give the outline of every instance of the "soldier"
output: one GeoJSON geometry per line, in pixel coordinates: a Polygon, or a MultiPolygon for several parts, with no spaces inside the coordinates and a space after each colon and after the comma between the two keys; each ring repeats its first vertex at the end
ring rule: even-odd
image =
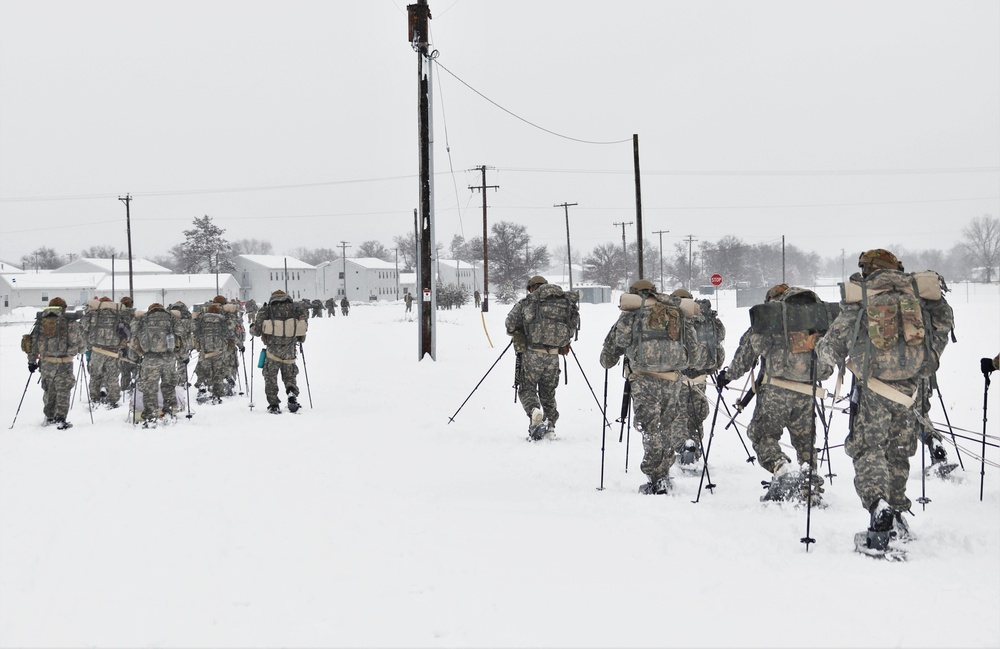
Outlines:
{"type": "Polygon", "coordinates": [[[335,299],[331,297],[325,301],[325,307],[327,311],[327,317],[335,317],[336,315],[337,303],[335,299]]]}
{"type": "Polygon", "coordinates": [[[887,551],[891,536],[907,537],[908,528],[901,514],[910,510],[911,502],[905,492],[909,471],[909,459],[917,449],[918,413],[914,405],[920,381],[935,374],[954,323],[953,311],[943,295],[947,288],[939,276],[932,272],[905,274],[902,263],[888,250],[874,249],[861,254],[859,261],[860,273],[855,273],[843,286],[839,315],[815,346],[819,359],[830,365],[841,364],[848,358],[847,367],[855,376],[851,399],[851,424],[844,450],[854,462],[856,491],[863,507],[870,513],[868,531],[857,534],[855,540],[859,550],[887,551]]]}
{"type": "Polygon", "coordinates": [[[209,400],[208,390],[211,389],[211,403],[216,404],[221,403],[224,395],[228,368],[227,354],[235,341],[235,333],[232,329],[232,325],[223,313],[222,306],[216,303],[210,303],[194,322],[193,343],[199,354],[199,361],[195,371],[198,377],[197,382],[200,386],[198,400],[204,402],[209,400]]]}
{"type": "Polygon", "coordinates": [[[624,353],[626,359],[625,374],[630,387],[636,428],[642,435],[644,455],[640,468],[649,480],[638,489],[641,494],[667,494],[672,487],[669,472],[675,460],[676,449],[688,439],[688,423],[685,413],[691,385],[684,381],[683,371],[688,367],[691,347],[697,336],[692,319],[682,316],[680,298],[657,294],[655,286],[650,281],[642,279],[631,284],[629,294],[639,297],[622,301],[622,313],[605,338],[600,358],[601,365],[607,369],[615,366],[624,353]]]}
{"type": "Polygon", "coordinates": [[[311,301],[312,317],[317,318],[323,317],[323,303],[319,299],[315,299],[311,301]]]}
{"type": "Polygon", "coordinates": [[[481,295],[478,289],[477,288],[474,292],[474,304],[476,308],[480,308],[481,306],[481,295]]]}
{"type": "Polygon", "coordinates": [[[38,316],[31,332],[22,338],[22,350],[27,354],[29,374],[40,368],[43,393],[43,412],[46,418],[46,425],[54,424],[61,430],[70,428],[72,424],[67,421],[71,392],[75,384],[73,358],[84,350],[85,338],[78,319],[66,313],[67,303],[62,297],[54,297],[38,316]]]}
{"type": "Polygon", "coordinates": [[[814,416],[814,397],[826,395],[818,384],[832,374],[832,366],[819,360],[813,367],[813,352],[818,335],[815,331],[799,330],[785,331],[782,322],[793,320],[795,304],[825,304],[811,291],[780,283],[767,291],[764,304],[784,302],[787,306],[785,310],[768,311],[774,321],[751,327],[744,333],[731,362],[717,377],[717,384],[721,389],[753,369],[760,358],[762,371],[759,383],[752,388],[757,393],[757,404],[747,431],[761,467],[773,474],[768,490],[761,501],[803,500],[810,497],[818,505],[822,491],[823,479],[816,472],[816,430],[814,416]],[[784,427],[788,429],[796,457],[795,463],[781,450],[780,442],[784,427]],[[809,475],[812,481],[811,487],[805,483],[809,475]]]}
{"type": "Polygon", "coordinates": [[[140,358],[138,386],[142,396],[143,406],[141,417],[144,427],[154,426],[159,416],[174,418],[178,404],[175,388],[178,382],[177,373],[178,352],[183,348],[185,332],[180,320],[169,312],[159,303],[152,303],[146,312],[137,314],[132,326],[132,347],[140,358]],[[162,393],[163,409],[158,413],[158,392],[162,393]]]}
{"type": "Polygon", "coordinates": [[[411,292],[406,292],[404,298],[405,308],[405,312],[407,313],[411,312],[413,299],[411,292]]]}
{"type": "Polygon", "coordinates": [[[252,323],[256,316],[258,310],[258,306],[256,302],[251,298],[246,301],[245,305],[245,309],[248,323],[252,323]]]}
{"type": "Polygon", "coordinates": [[[122,348],[126,346],[130,335],[128,327],[123,321],[120,311],[121,304],[113,302],[109,297],[102,297],[98,302],[88,301],[88,309],[83,318],[82,328],[85,333],[89,352],[88,369],[90,373],[89,390],[90,397],[94,402],[107,404],[110,409],[119,408],[121,395],[120,378],[121,369],[120,357],[122,348]]]}
{"type": "MultiPolygon", "coordinates": [[[[121,376],[120,385],[121,392],[125,392],[133,389],[138,370],[138,357],[127,341],[120,350],[120,360],[119,364],[121,376]]],[[[119,301],[120,307],[119,311],[123,323],[129,330],[128,335],[131,340],[131,327],[135,317],[135,311],[132,297],[124,296],[119,301]]]]}
{"type": "Polygon", "coordinates": [[[545,277],[535,276],[528,280],[526,297],[516,303],[506,317],[505,326],[517,353],[517,377],[518,396],[529,421],[529,440],[536,440],[554,436],[554,429],[559,417],[555,395],[560,376],[559,356],[569,354],[571,341],[579,326],[579,315],[575,293],[565,293],[559,286],[547,283],[545,277]]]}
{"type": "Polygon", "coordinates": [[[341,300],[340,304],[343,316],[347,316],[349,314],[350,304],[345,294],[345,296],[341,300]]]}
{"type": "Polygon", "coordinates": [[[299,392],[296,381],[298,371],[296,363],[296,345],[305,341],[308,324],[308,316],[300,303],[295,303],[283,290],[277,290],[272,293],[271,300],[259,310],[251,329],[251,335],[260,336],[266,348],[263,372],[265,383],[265,392],[268,403],[268,413],[281,414],[277,377],[280,372],[287,396],[289,412],[296,412],[300,406],[297,400],[299,392]]]}
{"type": "MultiPolygon", "coordinates": [[[[181,343],[177,346],[176,361],[178,383],[182,374],[185,378],[185,383],[188,379],[187,367],[190,361],[191,352],[194,348],[194,322],[193,315],[184,302],[179,300],[168,306],[168,311],[178,320],[181,334],[179,339],[181,343]]],[[[188,385],[184,384],[185,390],[188,385]]]]}

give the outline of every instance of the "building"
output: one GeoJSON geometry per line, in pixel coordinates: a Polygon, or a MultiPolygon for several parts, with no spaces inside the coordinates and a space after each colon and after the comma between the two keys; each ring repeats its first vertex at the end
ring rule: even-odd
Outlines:
{"type": "MultiPolygon", "coordinates": [[[[54,273],[85,273],[94,272],[129,276],[129,259],[78,258],[54,271],[54,273]]],[[[144,259],[134,258],[132,262],[132,277],[139,275],[159,275],[172,274],[172,270],[144,259]]]]}
{"type": "Polygon", "coordinates": [[[438,259],[436,265],[438,271],[436,283],[438,287],[443,287],[454,285],[465,287],[470,295],[477,290],[482,291],[484,276],[481,264],[448,259],[438,259]]]}
{"type": "Polygon", "coordinates": [[[338,299],[344,296],[344,289],[346,285],[348,300],[352,302],[359,301],[389,301],[402,298],[402,294],[395,263],[375,258],[344,258],[333,263],[341,265],[340,278],[343,283],[338,289],[338,299]]]}
{"type": "Polygon", "coordinates": [[[238,255],[231,259],[235,267],[233,274],[241,288],[240,298],[243,302],[252,298],[259,304],[266,302],[274,290],[283,290],[295,300],[317,298],[317,268],[293,257],[276,255],[238,255]]]}
{"type": "Polygon", "coordinates": [[[52,297],[62,297],[70,307],[81,306],[95,295],[98,284],[104,279],[105,274],[97,272],[89,273],[57,273],[49,271],[33,273],[7,273],[0,275],[0,314],[8,314],[11,310],[21,307],[43,308],[52,297]]]}
{"type": "MultiPolygon", "coordinates": [[[[222,295],[228,299],[240,299],[241,287],[231,274],[213,274],[187,274],[133,275],[133,295],[134,307],[145,310],[151,303],[158,303],[167,306],[178,301],[184,302],[193,311],[193,305],[209,302],[217,295],[222,295]]],[[[106,296],[116,301],[129,293],[127,279],[123,282],[123,277],[107,274],[99,283],[94,294],[98,297],[106,296]]]]}

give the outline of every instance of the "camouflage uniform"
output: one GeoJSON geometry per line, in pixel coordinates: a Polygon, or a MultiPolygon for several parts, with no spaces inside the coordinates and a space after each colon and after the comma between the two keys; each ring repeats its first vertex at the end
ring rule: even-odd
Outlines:
{"type": "Polygon", "coordinates": [[[226,318],[230,333],[230,343],[223,356],[225,360],[226,381],[228,394],[232,395],[234,387],[238,381],[239,365],[239,353],[244,352],[246,333],[243,323],[243,317],[238,305],[227,304],[223,306],[223,312],[226,318]]]}
{"type": "MultiPolygon", "coordinates": [[[[910,510],[911,502],[904,492],[909,474],[909,458],[916,452],[918,432],[918,406],[902,404],[876,393],[863,376],[866,352],[860,351],[871,346],[869,328],[859,319],[866,316],[860,303],[842,301],[840,314],[827,333],[817,344],[817,354],[828,364],[841,364],[849,356],[862,376],[857,376],[852,394],[851,430],[845,442],[845,451],[854,462],[856,491],[864,508],[871,511],[881,498],[897,512],[910,510]]],[[[880,378],[873,372],[874,377],[905,397],[914,396],[923,380],[935,372],[954,322],[953,311],[943,297],[939,300],[921,300],[924,315],[929,316],[930,326],[925,335],[930,338],[930,351],[918,377],[897,379],[880,378]]],[[[881,270],[866,276],[865,281],[872,289],[880,286],[883,281],[908,281],[899,270],[881,270]]],[[[860,274],[854,274],[850,280],[857,283],[862,281],[860,274]]]]}
{"type": "MultiPolygon", "coordinates": [[[[412,306],[413,298],[411,293],[407,292],[404,297],[405,308],[405,312],[409,312],[412,310],[412,306]]],[[[478,303],[477,306],[478,308],[478,303]]]]}
{"type": "Polygon", "coordinates": [[[644,452],[641,469],[652,485],[669,479],[669,470],[674,464],[677,449],[682,447],[689,437],[695,419],[703,420],[707,413],[707,402],[700,407],[698,391],[682,373],[687,366],[689,354],[686,349],[672,353],[670,362],[665,360],[668,346],[686,344],[678,341],[694,341],[696,337],[693,322],[687,317],[675,321],[680,331],[673,331],[669,337],[652,337],[646,327],[658,307],[645,305],[651,301],[679,310],[680,299],[663,295],[657,297],[650,283],[640,280],[632,288],[643,281],[651,288],[638,291],[644,306],[635,310],[624,310],[605,338],[600,357],[601,366],[608,369],[616,365],[624,353],[628,362],[626,379],[630,382],[635,426],[642,436],[644,452]]]}
{"type": "Polygon", "coordinates": [[[323,303],[319,299],[315,299],[311,301],[312,317],[317,318],[323,317],[323,303]]]}
{"type": "Polygon", "coordinates": [[[256,302],[252,299],[247,300],[245,304],[245,309],[248,323],[253,323],[256,316],[258,310],[258,306],[256,302]]]}
{"type": "Polygon", "coordinates": [[[211,305],[195,319],[193,340],[195,349],[199,351],[199,360],[195,372],[197,376],[197,384],[205,386],[199,392],[210,390],[218,402],[224,396],[226,379],[228,375],[228,354],[234,343],[235,335],[232,322],[224,316],[217,305],[211,305]]]}
{"type": "MultiPolygon", "coordinates": [[[[127,339],[119,353],[120,385],[121,392],[125,392],[134,388],[134,384],[138,371],[138,358],[127,339]]],[[[133,302],[130,297],[125,296],[118,302],[121,306],[119,311],[124,325],[128,330],[128,338],[131,338],[132,325],[135,317],[135,310],[132,306],[133,302]]]]}
{"type": "Polygon", "coordinates": [[[325,307],[327,311],[327,317],[335,317],[337,305],[336,301],[332,298],[328,298],[325,302],[325,307]]]}
{"type": "Polygon", "coordinates": [[[180,333],[176,354],[176,365],[178,384],[183,374],[186,389],[189,378],[187,367],[190,361],[191,352],[194,348],[194,330],[195,322],[192,314],[184,302],[179,301],[169,306],[169,312],[177,319],[180,333]]]}
{"type": "Polygon", "coordinates": [[[305,321],[309,316],[300,303],[296,303],[286,294],[278,291],[258,312],[254,323],[251,328],[251,335],[260,336],[266,348],[263,372],[265,383],[265,393],[271,412],[280,412],[277,379],[279,372],[290,402],[297,399],[299,392],[296,380],[298,370],[295,362],[297,356],[296,345],[305,340],[305,335],[275,335],[267,332],[267,322],[271,323],[292,320],[305,321]]]}
{"type": "MultiPolygon", "coordinates": [[[[43,411],[48,423],[64,423],[68,414],[72,389],[76,385],[73,358],[85,348],[85,338],[79,322],[65,314],[65,307],[51,305],[42,311],[26,340],[29,369],[33,372],[36,364],[40,370],[43,393],[43,411]]],[[[65,304],[60,298],[54,298],[51,304],[57,300],[65,304]]]]}
{"type": "Polygon", "coordinates": [[[346,296],[341,299],[340,305],[342,311],[342,315],[346,316],[349,315],[350,304],[346,296]]]}
{"type": "Polygon", "coordinates": [[[153,303],[148,311],[136,317],[132,326],[132,346],[140,358],[139,369],[138,388],[142,395],[143,404],[142,419],[146,421],[153,420],[157,417],[158,392],[162,393],[163,405],[162,414],[171,415],[175,413],[178,405],[175,389],[178,382],[177,357],[178,351],[184,347],[184,329],[180,319],[164,309],[161,305],[153,303]]]}
{"type": "Polygon", "coordinates": [[[129,333],[120,313],[120,304],[112,302],[107,298],[103,298],[98,302],[88,302],[88,309],[83,318],[83,329],[86,335],[89,352],[88,370],[90,374],[89,387],[89,394],[92,401],[101,401],[100,394],[103,387],[107,403],[113,408],[118,407],[121,395],[120,380],[120,349],[127,344],[129,333]]]}

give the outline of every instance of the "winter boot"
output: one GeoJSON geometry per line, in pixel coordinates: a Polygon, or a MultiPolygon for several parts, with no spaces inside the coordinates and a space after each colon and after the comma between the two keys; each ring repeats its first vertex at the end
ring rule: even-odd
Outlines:
{"type": "Polygon", "coordinates": [[[60,430],[65,430],[71,428],[72,424],[63,418],[55,418],[56,428],[60,430]]]}
{"type": "Polygon", "coordinates": [[[267,409],[267,412],[273,414],[281,414],[280,404],[272,404],[274,405],[269,405],[267,409]]]}
{"type": "Polygon", "coordinates": [[[884,499],[879,499],[871,508],[871,517],[867,535],[867,548],[883,551],[887,549],[890,539],[894,536],[893,525],[895,518],[895,512],[884,499]]]}
{"type": "Polygon", "coordinates": [[[533,408],[530,416],[529,433],[529,438],[532,440],[540,440],[545,434],[547,432],[548,424],[546,420],[544,420],[544,414],[541,408],[533,408]]]}
{"type": "Polygon", "coordinates": [[[692,439],[686,439],[683,450],[680,454],[679,463],[682,465],[689,465],[694,463],[697,459],[697,453],[698,447],[696,442],[692,439]]]}
{"type": "Polygon", "coordinates": [[[774,501],[778,502],[792,500],[799,498],[801,494],[802,484],[802,475],[788,462],[783,462],[775,469],[771,482],[761,482],[767,492],[759,499],[763,502],[774,501]]]}
{"type": "Polygon", "coordinates": [[[290,412],[295,413],[299,410],[300,406],[295,395],[289,395],[287,399],[287,407],[290,412]]]}
{"type": "Polygon", "coordinates": [[[652,479],[648,482],[640,486],[639,493],[645,495],[667,495],[671,489],[672,485],[669,477],[662,477],[654,480],[652,479]]]}
{"type": "Polygon", "coordinates": [[[904,516],[907,512],[897,511],[894,511],[893,523],[892,528],[895,538],[904,543],[908,542],[915,539],[904,516]]]}

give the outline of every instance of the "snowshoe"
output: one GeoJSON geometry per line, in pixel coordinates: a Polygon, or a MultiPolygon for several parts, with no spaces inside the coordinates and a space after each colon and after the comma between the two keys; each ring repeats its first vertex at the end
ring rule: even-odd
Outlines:
{"type": "Polygon", "coordinates": [[[69,422],[64,419],[55,419],[56,428],[59,430],[64,430],[68,429],[72,427],[72,423],[69,422]]]}
{"type": "Polygon", "coordinates": [[[651,480],[639,487],[639,493],[643,495],[665,495],[669,493],[672,487],[669,477],[664,477],[655,480],[651,480]]]}
{"type": "Polygon", "coordinates": [[[938,462],[933,464],[925,469],[925,475],[928,477],[935,477],[943,479],[956,479],[957,475],[953,476],[952,473],[959,465],[956,463],[942,462],[938,462]]]}
{"type": "Polygon", "coordinates": [[[888,537],[894,532],[874,532],[870,530],[861,532],[855,533],[855,550],[860,553],[876,559],[881,559],[894,562],[901,562],[906,560],[908,551],[898,548],[888,546],[888,537]]]}
{"type": "Polygon", "coordinates": [[[267,412],[271,414],[281,414],[281,410],[279,405],[275,404],[276,405],[269,405],[267,409],[267,412]]]}
{"type": "Polygon", "coordinates": [[[297,400],[296,396],[292,395],[288,395],[287,406],[289,413],[296,413],[301,407],[297,400]]]}
{"type": "Polygon", "coordinates": [[[692,465],[696,463],[698,459],[697,456],[698,447],[696,442],[689,438],[685,443],[683,448],[680,454],[679,463],[683,469],[685,465],[692,465]]]}
{"type": "Polygon", "coordinates": [[[892,531],[896,539],[903,543],[907,543],[916,539],[916,536],[912,533],[904,516],[905,512],[896,511],[894,517],[892,531]]]}
{"type": "Polygon", "coordinates": [[[548,434],[550,427],[550,423],[547,419],[539,423],[530,427],[529,432],[528,441],[537,441],[543,439],[548,434]]]}
{"type": "Polygon", "coordinates": [[[801,500],[803,487],[803,477],[800,472],[780,467],[770,482],[762,481],[762,486],[768,491],[759,499],[763,502],[777,502],[801,500]]]}

